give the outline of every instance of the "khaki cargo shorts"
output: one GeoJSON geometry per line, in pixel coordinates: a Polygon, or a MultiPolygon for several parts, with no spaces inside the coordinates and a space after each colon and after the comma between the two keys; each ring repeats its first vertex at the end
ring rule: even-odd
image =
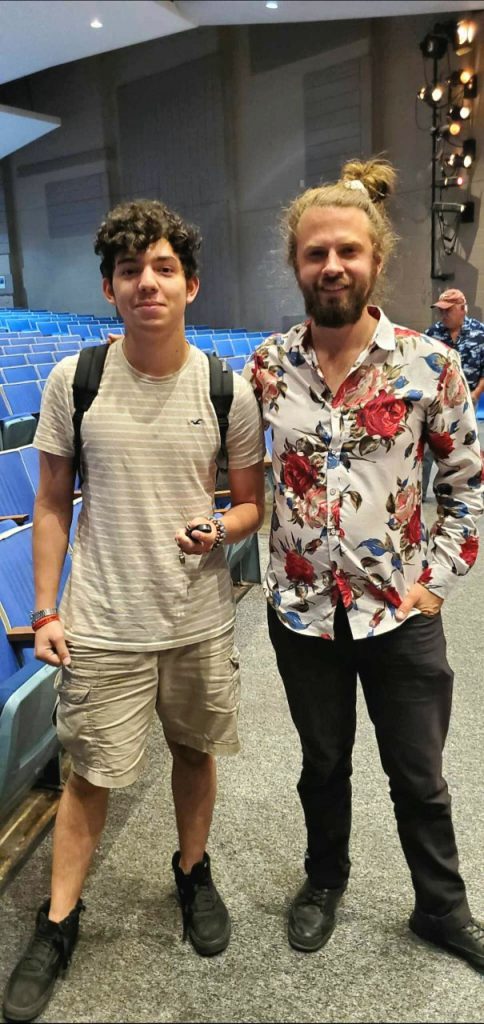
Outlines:
{"type": "Polygon", "coordinates": [[[139,777],[143,766],[146,742],[155,708],[168,740],[211,754],[234,754],[240,750],[237,727],[240,692],[239,656],[231,628],[222,635],[193,644],[161,651],[137,653],[96,649],[69,643],[71,664],[58,672],[55,683],[58,696],[56,715],[57,732],[61,744],[71,756],[74,771],[96,786],[115,788],[131,784],[139,777]]]}

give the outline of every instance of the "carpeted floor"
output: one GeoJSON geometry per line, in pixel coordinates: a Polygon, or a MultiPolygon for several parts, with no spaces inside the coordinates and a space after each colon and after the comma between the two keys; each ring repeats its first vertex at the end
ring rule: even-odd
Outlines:
{"type": "MultiPolygon", "coordinates": [[[[81,940],[67,978],[59,983],[41,1021],[105,1022],[479,1022],[484,1020],[483,980],[469,966],[418,941],[408,930],[407,921],[412,905],[412,888],[397,836],[390,802],[366,708],[360,703],[354,777],[353,871],[336,930],[325,950],[309,956],[291,951],[286,940],[287,902],[303,878],[304,827],[295,787],[301,757],[266,632],[265,604],[260,588],[254,588],[238,607],[237,635],[243,663],[243,697],[240,725],[243,753],[219,762],[219,791],[210,844],[214,876],[232,912],[233,936],[227,952],[213,960],[199,959],[189,944],[182,944],[179,913],[174,896],[170,860],[177,841],[170,794],[170,762],[160,727],[156,725],[151,736],[149,763],[142,780],[128,790],[113,794],[107,827],[86,886],[81,940]]],[[[484,740],[482,718],[484,708],[482,618],[484,595],[482,560],[446,603],[444,618],[456,680],[453,719],[446,752],[446,774],[454,801],[454,818],[463,871],[474,913],[483,916],[482,867],[484,820],[482,789],[484,740]]],[[[0,983],[6,979],[31,931],[35,908],[48,889],[51,841],[48,836],[4,894],[0,946],[0,983]]],[[[424,508],[430,518],[434,507],[431,501],[424,508]]]]}

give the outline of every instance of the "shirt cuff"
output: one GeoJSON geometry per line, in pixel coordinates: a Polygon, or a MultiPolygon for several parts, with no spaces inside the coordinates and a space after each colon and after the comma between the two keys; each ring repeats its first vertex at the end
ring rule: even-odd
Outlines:
{"type": "Polygon", "coordinates": [[[423,585],[428,591],[445,600],[452,590],[459,577],[446,567],[435,562],[429,564],[417,581],[423,585]]]}

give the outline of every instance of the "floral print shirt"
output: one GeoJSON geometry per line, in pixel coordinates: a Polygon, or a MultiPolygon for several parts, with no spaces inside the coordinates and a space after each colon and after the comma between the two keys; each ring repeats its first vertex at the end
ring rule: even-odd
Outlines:
{"type": "Polygon", "coordinates": [[[481,511],[481,463],[475,415],[457,352],[417,332],[392,324],[379,308],[368,307],[375,320],[375,334],[365,351],[361,353],[334,396],[325,381],[312,347],[309,322],[294,326],[286,335],[272,334],[254,353],[244,370],[261,404],[264,420],[272,430],[275,492],[270,544],[270,561],[264,585],[267,598],[287,628],[333,640],[334,609],[340,599],[347,610],[354,639],[378,636],[400,625],[394,613],[411,586],[418,581],[443,599],[458,576],[465,575],[476,559],[478,548],[476,521],[481,511]],[[421,474],[425,440],[430,445],[437,463],[437,518],[429,535],[421,518],[421,474]]]}

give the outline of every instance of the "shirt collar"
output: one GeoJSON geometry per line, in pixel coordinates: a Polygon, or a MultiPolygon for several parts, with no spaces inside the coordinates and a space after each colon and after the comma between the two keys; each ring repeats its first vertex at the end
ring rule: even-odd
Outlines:
{"type": "MultiPolygon", "coordinates": [[[[375,320],[375,330],[372,340],[372,344],[375,344],[382,349],[390,351],[394,350],[396,346],[395,339],[395,330],[393,325],[380,307],[371,305],[367,307],[369,313],[375,320]]],[[[291,328],[287,334],[283,336],[283,347],[286,352],[296,349],[300,349],[302,356],[307,356],[308,349],[307,344],[310,328],[310,321],[308,320],[291,328]]]]}

